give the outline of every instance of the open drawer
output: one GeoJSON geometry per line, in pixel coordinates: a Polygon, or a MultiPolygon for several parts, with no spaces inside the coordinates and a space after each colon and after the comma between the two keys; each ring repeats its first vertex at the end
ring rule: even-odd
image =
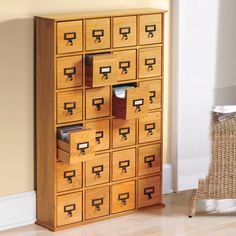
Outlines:
{"type": "Polygon", "coordinates": [[[58,155],[58,160],[59,160],[65,163],[71,164],[75,164],[84,161],[92,159],[94,157],[95,137],[95,129],[86,129],[81,126],[71,126],[69,127],[59,128],[58,131],[57,147],[58,155]]]}
{"type": "Polygon", "coordinates": [[[149,105],[149,88],[147,87],[142,87],[123,86],[119,86],[121,87],[117,87],[113,88],[113,116],[115,116],[119,118],[127,120],[141,117],[148,113],[149,105]]]}

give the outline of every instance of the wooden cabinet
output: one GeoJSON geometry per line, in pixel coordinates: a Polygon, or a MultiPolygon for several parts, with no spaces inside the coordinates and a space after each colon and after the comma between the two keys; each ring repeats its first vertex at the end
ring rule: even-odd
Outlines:
{"type": "Polygon", "coordinates": [[[115,215],[134,211],[144,207],[153,205],[162,206],[162,139],[164,71],[164,42],[163,38],[164,20],[164,10],[152,9],[129,9],[125,10],[44,16],[35,17],[36,37],[36,135],[37,169],[37,224],[56,231],[111,217],[115,215]]]}

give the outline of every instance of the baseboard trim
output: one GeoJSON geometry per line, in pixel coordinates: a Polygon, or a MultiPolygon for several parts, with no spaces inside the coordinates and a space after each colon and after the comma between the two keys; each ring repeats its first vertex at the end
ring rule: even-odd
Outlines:
{"type": "Polygon", "coordinates": [[[173,189],[173,171],[172,164],[164,164],[163,167],[163,185],[162,185],[163,187],[162,192],[163,190],[163,194],[173,193],[174,192],[173,189]]]}

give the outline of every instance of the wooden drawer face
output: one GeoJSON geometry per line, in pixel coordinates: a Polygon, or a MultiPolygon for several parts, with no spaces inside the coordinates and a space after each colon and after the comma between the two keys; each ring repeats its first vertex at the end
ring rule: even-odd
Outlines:
{"type": "Polygon", "coordinates": [[[136,79],[136,50],[126,50],[128,51],[124,51],[114,52],[114,54],[118,56],[118,64],[117,62],[118,68],[118,73],[117,71],[118,81],[121,81],[132,80],[136,79]]]}
{"type": "Polygon", "coordinates": [[[99,151],[109,149],[110,131],[110,124],[109,120],[105,120],[103,121],[99,121],[86,123],[86,128],[88,128],[95,129],[96,133],[95,142],[95,151],[99,151]]]}
{"type": "Polygon", "coordinates": [[[139,51],[139,78],[144,78],[157,76],[161,76],[162,74],[162,68],[161,63],[162,65],[162,60],[161,55],[162,57],[161,51],[161,47],[157,47],[153,48],[141,49],[139,51]]]}
{"type": "Polygon", "coordinates": [[[57,162],[56,166],[57,172],[57,192],[60,192],[69,190],[82,188],[82,165],[81,163],[73,165],[69,165],[61,162],[57,162]]]}
{"type": "Polygon", "coordinates": [[[57,123],[62,123],[76,121],[82,120],[82,90],[74,90],[76,91],[62,92],[58,93],[57,96],[57,123]]]}
{"type": "Polygon", "coordinates": [[[82,192],[79,192],[75,193],[59,196],[57,198],[57,226],[59,226],[82,221],[82,192]]]}
{"type": "Polygon", "coordinates": [[[136,16],[130,16],[128,17],[117,17],[113,18],[113,43],[114,47],[118,47],[135,46],[136,44],[136,16]]]}
{"type": "Polygon", "coordinates": [[[136,121],[135,119],[131,120],[126,120],[118,119],[114,119],[112,120],[113,124],[113,130],[112,128],[113,134],[113,148],[122,147],[132,145],[136,144],[135,143],[136,125],[136,121]]]}
{"type": "Polygon", "coordinates": [[[161,145],[159,144],[154,144],[156,145],[152,145],[143,147],[139,147],[138,156],[138,170],[139,176],[150,174],[157,173],[161,171],[161,145]]]}
{"type": "Polygon", "coordinates": [[[112,186],[112,191],[111,195],[112,197],[111,202],[112,206],[111,204],[112,210],[111,208],[112,213],[116,213],[126,211],[131,210],[135,208],[135,181],[131,181],[131,182],[122,183],[120,184],[116,184],[112,186]]]}
{"type": "Polygon", "coordinates": [[[149,109],[160,109],[162,106],[162,81],[160,80],[153,80],[149,81],[144,81],[139,83],[139,86],[142,87],[148,87],[149,89],[149,109]]]}
{"type": "Polygon", "coordinates": [[[152,177],[138,180],[138,208],[139,208],[156,204],[161,203],[161,177],[159,176],[154,176],[156,177],[152,177]]]}
{"type": "Polygon", "coordinates": [[[65,88],[76,87],[82,86],[82,78],[83,74],[82,67],[83,69],[82,61],[82,57],[80,54],[79,56],[75,56],[59,58],[57,60],[57,89],[61,89],[65,88]]]}
{"type": "Polygon", "coordinates": [[[130,149],[126,150],[114,152],[113,151],[112,166],[112,180],[115,181],[130,178],[135,177],[135,149],[130,149]]]}
{"type": "Polygon", "coordinates": [[[156,141],[161,139],[161,128],[162,124],[161,123],[162,119],[161,116],[161,112],[154,112],[156,113],[151,113],[147,116],[139,119],[139,143],[143,143],[147,142],[156,141]]]}
{"type": "Polygon", "coordinates": [[[58,54],[65,53],[82,51],[82,50],[83,41],[82,43],[83,38],[82,27],[82,21],[71,21],[69,22],[63,22],[57,23],[57,52],[58,54]]]}
{"type": "Polygon", "coordinates": [[[118,69],[117,65],[118,61],[117,59],[117,55],[107,53],[105,54],[87,55],[86,58],[86,86],[93,87],[98,87],[111,85],[117,82],[117,75],[118,69]]]}
{"type": "Polygon", "coordinates": [[[100,87],[102,88],[87,89],[86,92],[86,119],[90,119],[102,117],[105,117],[110,115],[110,108],[111,104],[110,99],[110,87],[100,87]]]}
{"type": "Polygon", "coordinates": [[[86,20],[86,50],[93,50],[106,49],[110,48],[110,40],[111,42],[110,35],[110,18],[103,18],[101,19],[96,19],[86,20]]]}
{"type": "Polygon", "coordinates": [[[140,16],[140,24],[139,28],[140,36],[140,45],[153,44],[162,42],[162,15],[160,14],[155,14],[153,15],[146,15],[140,16]]]}
{"type": "Polygon", "coordinates": [[[125,98],[119,98],[114,95],[113,96],[113,116],[115,116],[119,118],[127,120],[142,117],[148,113],[149,105],[149,89],[144,87],[140,88],[136,88],[128,89],[125,92],[125,98]]]}
{"type": "Polygon", "coordinates": [[[58,160],[62,161],[62,162],[70,164],[74,164],[90,159],[94,157],[95,137],[95,130],[91,129],[86,129],[88,130],[81,130],[83,131],[69,133],[69,142],[65,142],[65,141],[59,139],[57,140],[58,152],[58,160]]]}
{"type": "Polygon", "coordinates": [[[104,186],[106,187],[102,187],[89,190],[86,191],[86,216],[86,220],[95,218],[103,216],[109,215],[110,210],[109,197],[110,193],[109,192],[109,186],[104,186]]]}
{"type": "Polygon", "coordinates": [[[88,161],[86,163],[85,178],[86,182],[86,186],[91,186],[109,182],[110,170],[109,157],[109,153],[104,154],[96,155],[94,160],[88,161]]]}

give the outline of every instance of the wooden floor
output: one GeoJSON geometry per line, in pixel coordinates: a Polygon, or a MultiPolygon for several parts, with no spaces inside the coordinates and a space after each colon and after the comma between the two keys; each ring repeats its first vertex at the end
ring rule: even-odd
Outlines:
{"type": "Polygon", "coordinates": [[[190,190],[176,194],[165,195],[164,200],[166,207],[161,209],[153,207],[130,215],[83,226],[68,230],[62,231],[55,233],[49,231],[37,225],[31,225],[1,232],[0,236],[53,236],[112,236],[181,236],[236,236],[236,201],[207,201],[201,202],[198,205],[197,215],[193,218],[188,218],[187,215],[188,205],[191,193],[190,190]]]}

